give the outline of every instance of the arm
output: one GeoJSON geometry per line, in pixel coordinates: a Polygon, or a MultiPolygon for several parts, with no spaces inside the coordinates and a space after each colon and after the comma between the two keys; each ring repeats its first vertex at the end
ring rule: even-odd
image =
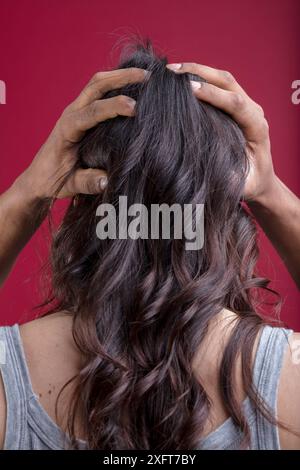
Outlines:
{"type": "Polygon", "coordinates": [[[298,287],[300,288],[300,201],[284,184],[280,179],[276,177],[273,185],[265,196],[248,202],[249,206],[256,219],[278,252],[298,287]]]}
{"type": "Polygon", "coordinates": [[[249,159],[250,167],[245,186],[244,197],[253,214],[271,241],[286,265],[296,283],[300,288],[300,201],[276,176],[273,168],[268,125],[262,108],[250,98],[229,72],[219,70],[203,65],[191,63],[184,63],[180,64],[168,64],[168,68],[176,73],[192,73],[203,78],[208,82],[192,82],[195,95],[198,99],[208,102],[230,114],[243,131],[246,139],[246,147],[249,159]]]}
{"type": "Polygon", "coordinates": [[[50,204],[54,197],[63,198],[72,196],[77,193],[96,194],[105,188],[107,180],[105,171],[96,169],[79,169],[75,171],[77,145],[86,130],[93,127],[100,122],[120,115],[127,116],[134,116],[135,101],[127,96],[121,95],[106,99],[100,99],[107,91],[120,88],[128,84],[143,81],[146,75],[144,70],[135,68],[127,69],[97,73],[87,85],[75,101],[65,109],[46,142],[41,148],[30,165],[8,190],[0,196],[0,287],[6,279],[18,255],[42,222],[49,210],[50,204]],[[70,176],[63,187],[59,186],[61,180],[70,172],[70,176]]]}
{"type": "Polygon", "coordinates": [[[23,192],[20,183],[19,178],[7,191],[0,196],[0,224],[1,228],[0,239],[0,287],[8,275],[18,255],[46,216],[48,205],[46,201],[39,200],[31,196],[30,192],[23,192]]]}

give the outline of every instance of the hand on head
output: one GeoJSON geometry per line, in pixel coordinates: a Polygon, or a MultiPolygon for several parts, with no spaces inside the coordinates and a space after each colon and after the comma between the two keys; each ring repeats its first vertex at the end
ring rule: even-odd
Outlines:
{"type": "MultiPolygon", "coordinates": [[[[42,147],[25,173],[25,180],[29,188],[40,198],[56,197],[60,198],[69,197],[79,193],[90,194],[96,194],[104,190],[107,184],[107,176],[105,171],[100,169],[83,169],[79,168],[75,170],[78,144],[86,131],[101,122],[121,115],[131,117],[135,115],[135,101],[128,96],[120,95],[111,98],[101,99],[107,91],[121,88],[127,85],[144,81],[147,76],[148,72],[138,68],[128,68],[105,72],[99,72],[95,74],[80,94],[63,112],[48,139],[42,147]],[[71,174],[61,188],[60,183],[69,172],[71,174]]],[[[168,64],[168,68],[177,74],[188,73],[200,76],[205,82],[191,82],[196,97],[228,113],[239,125],[243,131],[247,142],[250,164],[250,169],[245,188],[244,197],[248,200],[258,200],[263,197],[271,186],[275,178],[272,162],[268,126],[262,108],[252,100],[229,72],[219,70],[203,65],[192,63],[168,64]]]]}

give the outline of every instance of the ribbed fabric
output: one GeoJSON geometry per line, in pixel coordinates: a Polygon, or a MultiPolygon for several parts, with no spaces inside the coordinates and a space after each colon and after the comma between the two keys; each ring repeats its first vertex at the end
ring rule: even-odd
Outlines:
{"type": "MultiPolygon", "coordinates": [[[[31,382],[20,335],[19,326],[16,324],[10,327],[0,327],[0,338],[5,363],[0,364],[0,368],[5,390],[7,406],[6,432],[4,445],[4,449],[10,449],[19,450],[23,449],[32,450],[52,449],[57,450],[68,448],[68,438],[49,416],[40,404],[38,397],[33,390],[31,382]]],[[[258,391],[276,417],[276,404],[279,379],[284,352],[288,344],[288,337],[294,332],[289,329],[265,326],[261,334],[256,354],[253,375],[254,383],[258,391]]],[[[255,409],[248,397],[243,401],[243,409],[251,430],[251,444],[250,449],[280,449],[278,428],[270,423],[255,409]]],[[[241,441],[241,433],[234,424],[230,417],[221,426],[200,441],[198,449],[238,449],[241,441]]],[[[86,447],[84,441],[78,441],[81,450],[86,447]]]]}
{"type": "MultiPolygon", "coordinates": [[[[288,339],[294,330],[268,326],[264,326],[259,341],[256,353],[253,372],[253,382],[259,394],[263,399],[275,418],[277,418],[277,399],[279,380],[285,349],[288,347],[288,339]]],[[[246,398],[243,403],[244,414],[249,425],[251,437],[250,450],[280,450],[280,445],[278,427],[270,423],[257,409],[252,403],[249,398],[246,398]]],[[[223,450],[238,449],[240,446],[242,435],[239,429],[234,425],[233,420],[229,418],[213,432],[200,441],[198,449],[218,449],[223,450]]]]}

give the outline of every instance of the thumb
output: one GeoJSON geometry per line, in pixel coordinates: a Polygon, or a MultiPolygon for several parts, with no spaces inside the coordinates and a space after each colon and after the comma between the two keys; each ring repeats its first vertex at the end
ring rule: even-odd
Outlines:
{"type": "Polygon", "coordinates": [[[107,185],[107,174],[104,170],[92,169],[78,169],[68,180],[60,192],[58,196],[59,199],[73,196],[77,194],[98,194],[104,191],[107,185]]]}

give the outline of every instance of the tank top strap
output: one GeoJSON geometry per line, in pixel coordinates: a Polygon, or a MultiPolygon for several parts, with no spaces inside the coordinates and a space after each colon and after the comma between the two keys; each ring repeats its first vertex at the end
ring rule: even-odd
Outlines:
{"type": "MultiPolygon", "coordinates": [[[[16,324],[12,326],[0,327],[0,370],[3,382],[6,399],[6,413],[7,413],[4,449],[11,450],[31,449],[42,450],[50,449],[57,450],[68,448],[69,442],[67,435],[63,432],[46,412],[42,406],[37,395],[33,389],[23,346],[19,325],[16,324]]],[[[85,447],[85,442],[78,439],[78,447],[84,449],[85,447]]]]}
{"type": "MultiPolygon", "coordinates": [[[[288,340],[294,330],[267,325],[263,327],[256,353],[253,372],[253,382],[259,394],[264,400],[273,414],[277,419],[277,400],[279,380],[285,351],[289,344],[288,340]]],[[[261,413],[257,413],[256,428],[257,436],[257,440],[261,449],[280,449],[278,427],[269,422],[261,413]]]]}
{"type": "Polygon", "coordinates": [[[1,355],[0,360],[1,375],[3,381],[6,399],[6,435],[4,448],[18,448],[22,449],[26,440],[27,410],[27,404],[30,397],[31,390],[30,381],[27,368],[26,363],[21,346],[19,335],[20,335],[18,325],[10,326],[0,328],[1,355]]]}

